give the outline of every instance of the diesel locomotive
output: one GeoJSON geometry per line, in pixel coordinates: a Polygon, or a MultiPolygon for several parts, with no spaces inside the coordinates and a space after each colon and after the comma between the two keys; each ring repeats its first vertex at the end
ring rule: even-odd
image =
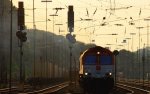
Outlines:
{"type": "Polygon", "coordinates": [[[86,50],[80,55],[80,60],[79,77],[79,82],[81,86],[84,90],[84,91],[89,93],[92,94],[100,94],[102,91],[102,94],[107,94],[113,89],[114,85],[114,61],[115,57],[113,53],[109,50],[105,48],[98,46],[94,47],[93,47],[86,50]]]}

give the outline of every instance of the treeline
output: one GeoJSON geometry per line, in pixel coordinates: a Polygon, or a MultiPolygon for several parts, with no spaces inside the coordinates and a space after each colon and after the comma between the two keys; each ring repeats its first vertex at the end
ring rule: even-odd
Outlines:
{"type": "MultiPolygon", "coordinates": [[[[46,77],[47,77],[46,73],[49,72],[48,77],[50,77],[49,75],[53,76],[51,72],[53,71],[51,66],[55,66],[55,78],[57,78],[61,76],[63,74],[58,72],[60,71],[69,71],[70,55],[70,46],[72,47],[71,51],[72,55],[71,60],[72,58],[72,67],[74,67],[76,62],[76,65],[78,65],[79,61],[79,56],[81,52],[90,47],[95,46],[94,44],[85,44],[81,42],[77,41],[75,44],[71,44],[65,37],[66,36],[56,35],[52,33],[39,30],[35,30],[29,29],[31,30],[25,30],[26,33],[27,31],[27,41],[23,43],[22,61],[23,65],[23,71],[25,78],[25,79],[32,78],[33,78],[33,72],[35,71],[35,78],[36,77],[41,77],[39,76],[46,77]],[[47,67],[46,66],[47,62],[49,65],[49,69],[46,70],[47,67]],[[35,63],[35,70],[34,69],[34,61],[35,63]],[[42,75],[40,75],[41,73],[42,70],[42,75]]],[[[0,69],[0,79],[1,83],[6,83],[8,82],[9,74],[9,59],[10,53],[9,47],[10,49],[9,41],[11,40],[5,40],[6,45],[1,44],[2,47],[0,55],[1,56],[0,69]],[[6,46],[7,44],[7,47],[3,47],[6,46]]],[[[20,71],[20,46],[19,48],[20,43],[16,35],[13,35],[13,45],[12,50],[13,48],[12,54],[13,52],[12,61],[12,77],[13,81],[19,81],[20,71]]],[[[2,35],[5,36],[7,36],[7,34],[2,35]]]]}
{"type": "Polygon", "coordinates": [[[150,62],[150,53],[149,53],[150,51],[149,50],[150,48],[145,48],[138,50],[134,52],[132,52],[125,50],[121,50],[120,53],[117,57],[117,67],[118,77],[130,79],[140,79],[138,78],[142,79],[144,76],[144,79],[149,79],[150,75],[150,70],[149,68],[150,64],[149,60],[150,62]]]}

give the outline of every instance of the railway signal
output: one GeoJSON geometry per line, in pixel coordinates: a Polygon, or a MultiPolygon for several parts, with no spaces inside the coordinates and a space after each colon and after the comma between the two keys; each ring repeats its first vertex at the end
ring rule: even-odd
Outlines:
{"type": "Polygon", "coordinates": [[[24,10],[24,5],[23,7],[24,3],[23,2],[19,2],[19,4],[18,8],[19,6],[18,11],[18,29],[20,30],[24,30],[25,28],[25,23],[24,10]]]}
{"type": "Polygon", "coordinates": [[[25,42],[27,40],[27,36],[26,38],[27,33],[26,32],[18,31],[17,30],[16,35],[20,40],[21,42],[25,42]]]}
{"type": "Polygon", "coordinates": [[[118,53],[119,55],[119,51],[118,50],[114,50],[113,53],[115,56],[115,86],[117,82],[117,59],[116,61],[117,57],[118,53]]]}
{"type": "Polygon", "coordinates": [[[69,41],[69,42],[74,43],[76,42],[75,35],[67,34],[66,37],[69,41]]]}
{"type": "Polygon", "coordinates": [[[26,38],[27,33],[22,31],[25,29],[25,24],[24,9],[24,3],[21,1],[19,1],[18,4],[18,32],[17,30],[16,35],[20,41],[20,46],[19,44],[20,50],[20,85],[19,83],[20,87],[19,85],[21,91],[25,90],[24,89],[24,85],[25,75],[25,67],[22,61],[23,53],[23,48],[22,50],[23,42],[25,42],[27,40],[27,36],[26,38]]]}
{"type": "Polygon", "coordinates": [[[69,31],[70,33],[74,31],[73,28],[74,30],[74,15],[73,6],[69,6],[68,17],[68,25],[69,31]]]}
{"type": "Polygon", "coordinates": [[[118,50],[114,50],[113,53],[116,57],[119,53],[119,51],[118,50]]]}
{"type": "Polygon", "coordinates": [[[21,42],[25,42],[27,39],[26,34],[27,36],[27,33],[22,31],[25,29],[25,23],[24,10],[24,3],[22,2],[17,3],[19,4],[18,7],[19,7],[18,10],[18,32],[17,30],[16,35],[20,40],[21,42]]]}

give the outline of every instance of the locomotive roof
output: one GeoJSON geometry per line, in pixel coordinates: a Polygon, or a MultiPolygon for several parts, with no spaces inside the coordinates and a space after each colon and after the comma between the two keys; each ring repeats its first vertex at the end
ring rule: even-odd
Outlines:
{"type": "Polygon", "coordinates": [[[91,48],[90,48],[85,51],[84,51],[82,55],[84,55],[90,53],[97,53],[98,52],[103,53],[104,52],[110,54],[114,54],[109,50],[100,46],[96,46],[91,48]]]}

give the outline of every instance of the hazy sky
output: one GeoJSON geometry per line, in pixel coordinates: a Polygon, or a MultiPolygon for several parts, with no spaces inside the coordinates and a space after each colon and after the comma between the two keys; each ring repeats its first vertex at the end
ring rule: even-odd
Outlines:
{"type": "MultiPolygon", "coordinates": [[[[117,45],[124,45],[125,50],[126,49],[132,50],[131,48],[132,44],[132,37],[129,33],[136,33],[133,38],[133,50],[138,50],[137,49],[139,42],[139,29],[135,28],[140,26],[144,27],[144,28],[140,30],[141,34],[140,43],[142,48],[145,42],[146,45],[147,43],[147,24],[149,23],[143,20],[145,18],[150,18],[150,0],[52,0],[52,2],[48,2],[47,4],[48,14],[48,19],[52,20],[48,22],[48,32],[53,32],[53,17],[49,15],[54,14],[57,12],[53,8],[59,7],[66,8],[63,10],[59,10],[57,13],[59,15],[56,17],[54,17],[54,23],[57,24],[64,24],[61,26],[57,26],[55,25],[54,29],[54,33],[59,34],[59,28],[65,32],[60,33],[60,34],[64,34],[68,33],[67,30],[67,17],[68,5],[73,5],[74,7],[75,19],[75,26],[74,33],[77,34],[76,38],[77,40],[81,40],[86,43],[89,43],[93,41],[91,40],[95,40],[95,43],[101,46],[109,46],[105,44],[115,44],[115,45],[111,45],[113,49],[112,50],[115,48],[120,48],[122,49],[123,47],[117,45]],[[131,38],[131,39],[128,40],[129,44],[129,47],[127,42],[123,44],[122,41],[126,38],[131,38]],[[115,36],[105,35],[106,34],[111,34],[113,33],[117,33],[119,35],[115,36]],[[91,21],[85,21],[80,19],[86,19],[94,19],[91,21]],[[130,21],[131,22],[136,25],[130,25],[130,21]],[[102,24],[106,24],[103,27],[102,24]]],[[[35,2],[35,14],[36,28],[38,29],[45,30],[45,25],[46,3],[41,2],[41,0],[34,0],[35,2]]],[[[26,24],[28,28],[33,28],[32,19],[33,19],[32,10],[33,6],[33,1],[31,0],[13,0],[14,4],[18,6],[17,2],[20,1],[24,1],[25,9],[25,14],[26,24]]]]}

